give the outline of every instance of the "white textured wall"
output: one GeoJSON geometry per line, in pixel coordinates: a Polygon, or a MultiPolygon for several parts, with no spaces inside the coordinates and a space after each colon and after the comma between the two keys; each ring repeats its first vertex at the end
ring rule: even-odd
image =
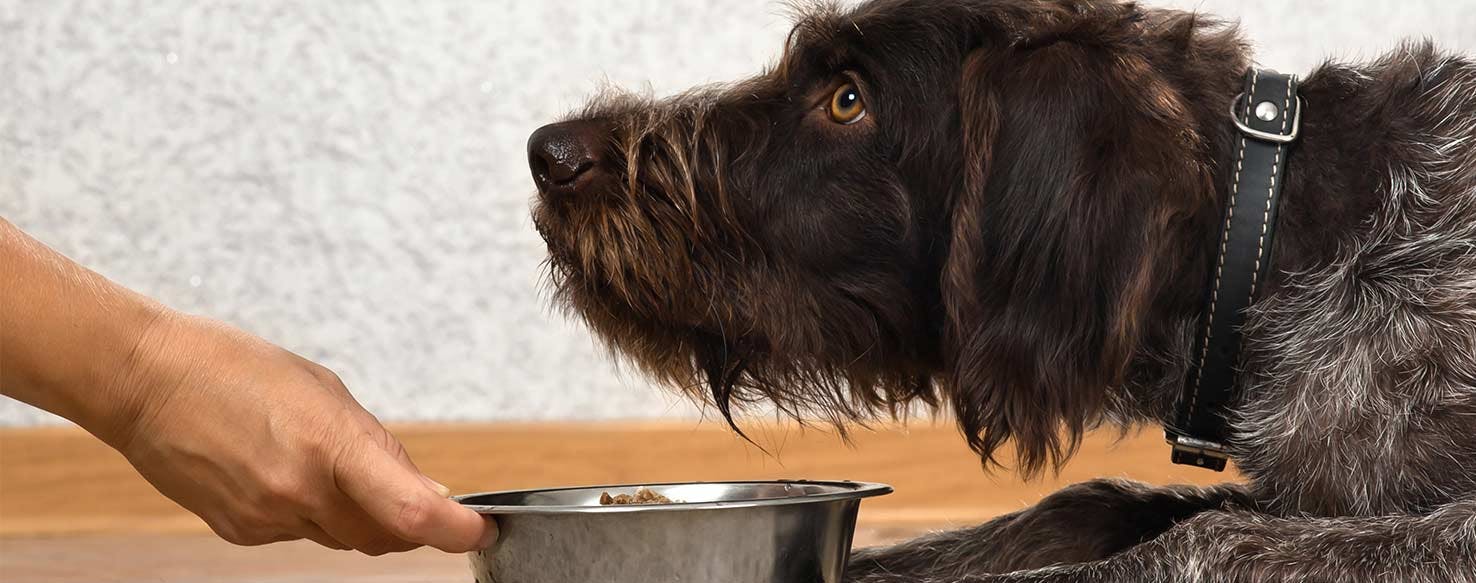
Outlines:
{"type": "MultiPolygon", "coordinates": [[[[575,105],[602,79],[664,92],[753,72],[775,55],[787,27],[779,3],[727,1],[494,1],[0,0],[0,214],[47,243],[108,276],[182,309],[227,320],[336,369],[372,411],[394,420],[600,418],[694,415],[697,411],[632,377],[619,377],[583,329],[549,313],[535,286],[542,247],[526,216],[531,189],[522,152],[530,130],[575,105]]],[[[1408,35],[1428,35],[1453,48],[1476,51],[1476,1],[1174,1],[1169,4],[1242,18],[1266,65],[1302,71],[1325,55],[1368,56],[1408,35]]],[[[20,404],[0,398],[0,425],[54,421],[20,404]]]]}

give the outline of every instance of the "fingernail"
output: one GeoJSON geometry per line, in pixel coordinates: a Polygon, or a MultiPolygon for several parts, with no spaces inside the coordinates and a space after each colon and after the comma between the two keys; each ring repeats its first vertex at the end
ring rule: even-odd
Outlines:
{"type": "Polygon", "coordinates": [[[487,528],[479,542],[479,549],[484,550],[490,547],[497,539],[499,535],[499,530],[495,520],[490,517],[485,517],[487,528]]]}

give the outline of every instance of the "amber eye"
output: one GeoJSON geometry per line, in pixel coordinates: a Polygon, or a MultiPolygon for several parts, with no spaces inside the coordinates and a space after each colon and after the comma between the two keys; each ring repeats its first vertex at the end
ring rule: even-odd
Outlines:
{"type": "Polygon", "coordinates": [[[852,83],[846,83],[837,89],[829,102],[828,111],[830,117],[834,122],[842,124],[849,124],[857,122],[865,116],[866,112],[859,89],[852,83]]]}

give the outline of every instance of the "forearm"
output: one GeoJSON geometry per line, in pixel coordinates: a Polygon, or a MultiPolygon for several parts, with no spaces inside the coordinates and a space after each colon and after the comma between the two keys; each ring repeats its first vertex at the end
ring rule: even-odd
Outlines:
{"type": "Polygon", "coordinates": [[[138,359],[149,330],[169,313],[164,307],[82,267],[31,238],[0,217],[0,393],[72,420],[113,445],[122,438],[121,431],[138,411],[140,395],[136,395],[138,359]]]}
{"type": "Polygon", "coordinates": [[[180,315],[69,261],[0,219],[0,392],[70,418],[115,448],[159,491],[197,515],[227,541],[251,545],[305,537],[333,548],[353,548],[372,555],[428,544],[453,553],[485,548],[497,534],[493,524],[447,497],[445,488],[417,471],[401,444],[358,404],[333,372],[254,336],[209,320],[180,315]]]}

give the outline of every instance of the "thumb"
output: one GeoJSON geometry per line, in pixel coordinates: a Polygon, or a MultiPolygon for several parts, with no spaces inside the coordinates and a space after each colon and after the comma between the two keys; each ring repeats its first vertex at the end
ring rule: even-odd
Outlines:
{"type": "Polygon", "coordinates": [[[349,455],[342,456],[334,471],[335,480],[340,490],[388,532],[406,541],[427,545],[449,552],[465,552],[484,548],[496,539],[497,531],[495,523],[437,492],[420,473],[409,469],[398,459],[379,447],[359,447],[349,455]]]}

